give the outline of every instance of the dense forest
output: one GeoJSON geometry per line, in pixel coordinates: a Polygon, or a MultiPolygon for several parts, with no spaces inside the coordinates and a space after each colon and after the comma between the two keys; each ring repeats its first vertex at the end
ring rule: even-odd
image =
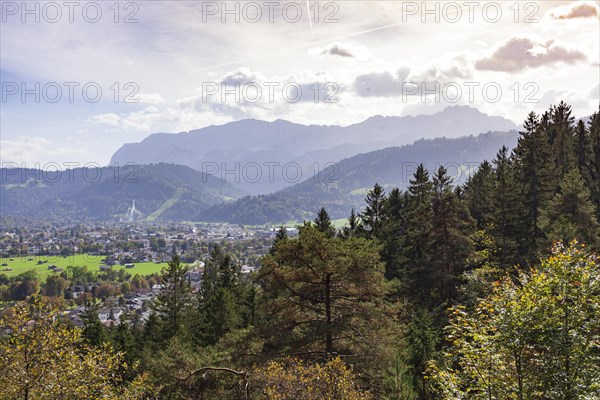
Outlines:
{"type": "Polygon", "coordinates": [[[571,107],[562,102],[541,115],[528,114],[515,149],[500,148],[494,160],[484,161],[464,185],[455,186],[443,166],[431,175],[423,165],[417,169],[406,190],[386,190],[377,184],[367,193],[363,210],[352,212],[344,229],[336,230],[323,207],[312,221],[300,225],[298,237],[288,237],[283,226],[258,270],[249,278],[243,278],[237,261],[219,246],[213,249],[204,269],[201,291],[193,292],[186,276],[186,269],[176,254],[161,275],[165,284],[148,321],[124,320],[109,329],[101,324],[91,303],[82,330],[68,325],[46,297],[34,296],[4,312],[0,334],[0,399],[320,399],[384,399],[389,400],[470,399],[567,400],[600,398],[600,263],[596,255],[600,246],[600,113],[593,114],[587,123],[573,119],[571,107]]]}

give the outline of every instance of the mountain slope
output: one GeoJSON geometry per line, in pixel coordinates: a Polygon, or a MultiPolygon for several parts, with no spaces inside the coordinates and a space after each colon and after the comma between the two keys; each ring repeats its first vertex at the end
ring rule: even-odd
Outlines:
{"type": "Polygon", "coordinates": [[[431,140],[420,140],[411,145],[393,147],[357,155],[339,162],[327,170],[298,184],[269,195],[248,196],[236,201],[215,206],[200,212],[195,219],[205,221],[220,221],[251,224],[273,223],[277,224],[313,218],[317,210],[324,205],[333,218],[347,217],[352,207],[358,209],[364,205],[364,195],[376,183],[390,187],[406,188],[418,164],[423,163],[431,171],[437,169],[439,165],[444,165],[455,178],[455,184],[463,184],[479,163],[486,159],[492,159],[500,147],[505,145],[511,148],[516,145],[518,134],[515,130],[509,132],[489,132],[475,137],[471,136],[455,139],[444,138],[431,140]]]}
{"type": "Polygon", "coordinates": [[[221,203],[225,199],[239,197],[240,192],[228,183],[209,175],[201,173],[185,166],[166,164],[155,164],[124,168],[97,168],[87,169],[79,168],[58,173],[27,169],[0,169],[0,213],[4,216],[34,216],[72,220],[116,220],[127,219],[133,202],[135,200],[134,218],[172,220],[187,220],[199,210],[221,203]]]}
{"type": "Polygon", "coordinates": [[[132,163],[145,164],[160,162],[182,164],[200,171],[214,173],[219,177],[225,170],[236,171],[241,178],[237,184],[239,188],[251,194],[270,193],[291,185],[282,175],[283,166],[291,162],[298,163],[305,175],[309,174],[311,165],[335,162],[362,152],[409,144],[421,138],[449,137],[453,138],[490,131],[506,131],[518,128],[513,122],[501,117],[487,115],[467,106],[454,106],[432,115],[393,117],[374,116],[360,123],[345,127],[313,125],[306,126],[281,120],[270,122],[254,120],[244,120],[177,134],[160,133],[151,135],[139,143],[125,144],[112,156],[111,165],[132,163]],[[262,176],[256,183],[243,178],[243,169],[250,163],[255,163],[262,167],[262,176]],[[274,179],[270,179],[265,163],[278,163],[274,171],[274,179]]]}

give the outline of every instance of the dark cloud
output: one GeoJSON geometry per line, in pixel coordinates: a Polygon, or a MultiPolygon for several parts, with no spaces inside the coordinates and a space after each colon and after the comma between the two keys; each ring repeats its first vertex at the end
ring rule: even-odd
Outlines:
{"type": "Polygon", "coordinates": [[[528,68],[534,68],[561,62],[572,64],[577,62],[586,60],[586,56],[578,50],[571,50],[557,44],[552,39],[544,43],[534,41],[528,38],[512,38],[502,44],[490,55],[482,58],[476,62],[475,67],[479,70],[485,70],[511,72],[522,70],[528,68]]]}

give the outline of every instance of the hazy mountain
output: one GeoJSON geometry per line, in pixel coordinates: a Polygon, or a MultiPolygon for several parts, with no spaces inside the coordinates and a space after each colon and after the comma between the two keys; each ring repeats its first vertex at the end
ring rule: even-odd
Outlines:
{"type": "Polygon", "coordinates": [[[318,163],[320,169],[324,164],[335,162],[358,153],[408,144],[422,138],[448,137],[453,138],[490,131],[506,131],[518,128],[513,122],[502,117],[490,116],[468,106],[454,106],[432,115],[393,117],[374,116],[360,123],[344,127],[313,125],[306,126],[281,120],[270,122],[249,119],[177,134],[156,133],[137,143],[125,144],[112,157],[110,165],[131,163],[144,164],[161,162],[182,164],[203,172],[212,173],[220,177],[226,173],[226,178],[243,190],[251,194],[269,193],[291,185],[283,176],[284,166],[292,162],[300,166],[304,177],[310,175],[318,163]],[[264,163],[271,163],[273,175],[271,180],[268,167],[264,163]],[[262,175],[256,179],[258,168],[262,175]]]}
{"type": "Polygon", "coordinates": [[[389,187],[406,188],[418,164],[423,163],[431,172],[441,165],[445,166],[454,178],[454,184],[463,184],[481,161],[493,159],[499,148],[505,145],[511,148],[516,146],[518,134],[515,130],[509,132],[494,132],[454,139],[445,138],[420,140],[413,144],[400,147],[392,147],[358,155],[341,161],[323,172],[300,183],[270,195],[248,196],[236,201],[215,206],[200,212],[195,219],[203,221],[221,221],[250,224],[275,223],[283,223],[313,218],[320,207],[326,207],[333,219],[347,217],[352,207],[358,209],[364,206],[364,195],[376,183],[389,187]]]}
{"type": "Polygon", "coordinates": [[[70,220],[96,219],[101,220],[114,220],[127,219],[129,214],[133,214],[134,218],[173,220],[188,220],[200,210],[240,196],[240,192],[231,185],[216,178],[184,166],[168,164],[141,165],[136,168],[79,168],[58,172],[27,169],[0,169],[0,214],[4,216],[37,216],[70,220]],[[135,211],[131,211],[135,199],[135,211]]]}

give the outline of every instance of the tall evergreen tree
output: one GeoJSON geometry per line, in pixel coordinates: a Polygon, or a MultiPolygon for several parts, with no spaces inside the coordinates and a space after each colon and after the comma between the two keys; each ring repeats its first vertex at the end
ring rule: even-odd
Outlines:
{"type": "Polygon", "coordinates": [[[557,178],[559,182],[569,170],[575,167],[576,162],[574,152],[575,147],[574,138],[574,118],[572,114],[571,106],[562,101],[556,106],[551,107],[550,112],[550,119],[548,128],[548,132],[554,156],[557,178]]]}
{"type": "Polygon", "coordinates": [[[592,246],[597,247],[600,243],[600,228],[596,218],[593,204],[590,199],[590,191],[585,187],[583,179],[576,168],[575,168],[566,174],[561,183],[560,190],[549,203],[547,209],[544,210],[542,217],[543,226],[550,241],[560,241],[567,243],[575,239],[592,246]]]}
{"type": "Polygon", "coordinates": [[[366,233],[366,236],[370,238],[379,238],[384,215],[383,210],[385,199],[385,192],[382,186],[376,183],[373,189],[368,192],[365,199],[366,205],[367,203],[365,210],[360,215],[361,220],[366,233]]]}
{"type": "Polygon", "coordinates": [[[518,200],[519,189],[514,178],[514,170],[512,162],[510,158],[508,148],[503,145],[493,162],[494,168],[494,187],[493,206],[494,210],[493,221],[493,225],[491,229],[492,236],[496,243],[497,252],[496,257],[500,266],[505,268],[523,262],[523,257],[520,256],[517,240],[523,234],[519,232],[520,222],[517,212],[520,207],[518,200]]]}
{"type": "Polygon", "coordinates": [[[473,250],[469,236],[473,234],[475,222],[470,216],[466,206],[461,202],[453,191],[451,185],[451,180],[444,167],[440,166],[433,178],[432,211],[432,226],[429,236],[429,255],[433,281],[439,289],[442,301],[447,301],[455,298],[458,279],[466,267],[467,261],[473,250]]]}
{"type": "Polygon", "coordinates": [[[354,208],[352,208],[350,215],[348,219],[348,225],[342,228],[342,229],[339,233],[340,237],[346,239],[357,236],[361,230],[362,226],[360,222],[360,219],[356,212],[354,208]]]}
{"type": "Polygon", "coordinates": [[[223,252],[220,246],[215,246],[211,252],[210,257],[205,266],[201,290],[198,296],[198,317],[195,323],[195,338],[198,343],[205,346],[214,344],[227,333],[235,329],[244,327],[244,323],[249,321],[253,318],[247,315],[248,309],[247,296],[241,281],[239,266],[233,261],[229,255],[223,252]]]}
{"type": "Polygon", "coordinates": [[[589,140],[592,148],[590,174],[590,187],[592,198],[595,205],[598,219],[600,220],[600,111],[592,115],[588,124],[588,130],[589,140]]]}
{"type": "Polygon", "coordinates": [[[174,255],[162,272],[162,279],[164,287],[159,294],[153,306],[155,312],[162,322],[163,332],[163,339],[167,340],[179,334],[184,324],[184,317],[186,310],[190,305],[192,300],[190,283],[187,277],[188,268],[182,265],[178,255],[174,255]]]}
{"type": "Polygon", "coordinates": [[[463,196],[471,214],[476,221],[478,229],[488,229],[492,221],[493,213],[493,194],[492,177],[493,169],[491,164],[485,159],[480,165],[477,170],[469,179],[465,184],[463,190],[463,196]]]}
{"type": "Polygon", "coordinates": [[[403,254],[401,260],[401,270],[408,279],[408,292],[414,294],[415,299],[422,301],[429,301],[433,282],[431,282],[431,271],[429,251],[429,237],[432,226],[432,211],[431,207],[432,185],[427,171],[424,165],[420,164],[415,172],[414,177],[409,182],[406,209],[407,207],[407,219],[406,230],[403,240],[403,254]]]}
{"type": "Polygon", "coordinates": [[[332,223],[328,213],[323,206],[319,211],[316,218],[315,218],[314,222],[318,230],[324,233],[329,237],[335,236],[336,230],[332,223]]]}
{"type": "Polygon", "coordinates": [[[536,114],[531,112],[524,123],[524,131],[520,132],[521,136],[517,146],[514,151],[515,155],[515,164],[516,180],[519,184],[517,193],[518,199],[522,207],[517,207],[514,212],[519,213],[520,233],[519,241],[526,246],[521,246],[524,257],[530,263],[538,259],[540,248],[540,243],[544,235],[540,227],[539,218],[541,210],[554,193],[553,178],[555,167],[549,145],[548,138],[543,125],[536,114]]]}
{"type": "Polygon", "coordinates": [[[282,225],[277,231],[272,245],[269,250],[269,253],[272,254],[275,250],[277,243],[288,238],[287,230],[285,226],[282,225]]]}
{"type": "Polygon", "coordinates": [[[402,253],[403,237],[406,232],[407,214],[407,196],[395,187],[386,198],[383,210],[384,216],[384,222],[382,228],[382,233],[380,241],[383,243],[382,257],[386,264],[386,279],[400,278],[405,280],[400,265],[402,258],[402,253]]]}

